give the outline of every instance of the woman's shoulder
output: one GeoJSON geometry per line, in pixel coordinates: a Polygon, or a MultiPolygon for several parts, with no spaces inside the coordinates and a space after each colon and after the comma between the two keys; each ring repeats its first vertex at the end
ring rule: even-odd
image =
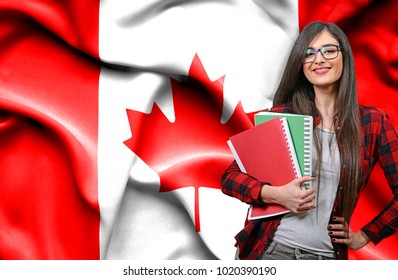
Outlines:
{"type": "Polygon", "coordinates": [[[360,115],[362,128],[366,128],[366,127],[371,130],[378,130],[382,129],[382,127],[386,128],[387,127],[391,128],[392,127],[387,112],[380,108],[379,108],[372,106],[368,106],[360,105],[359,108],[360,115]]]}
{"type": "Polygon", "coordinates": [[[373,106],[359,105],[359,112],[361,116],[362,119],[381,119],[385,117],[388,118],[387,113],[383,110],[379,108],[373,106]]]}

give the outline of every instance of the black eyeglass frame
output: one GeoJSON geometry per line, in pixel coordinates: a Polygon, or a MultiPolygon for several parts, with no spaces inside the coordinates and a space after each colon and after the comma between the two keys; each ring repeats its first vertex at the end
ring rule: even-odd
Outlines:
{"type": "Polygon", "coordinates": [[[303,63],[313,63],[315,60],[317,53],[320,52],[322,56],[325,60],[332,60],[338,57],[338,55],[339,51],[343,51],[342,50],[341,46],[333,44],[329,44],[325,45],[320,48],[314,48],[310,47],[306,49],[306,51],[310,50],[314,50],[315,52],[311,61],[306,61],[307,56],[306,55],[308,54],[305,54],[304,58],[303,63]],[[336,47],[337,49],[336,56],[332,58],[327,58],[324,56],[324,52],[326,52],[322,50],[326,48],[327,47],[336,47]]]}

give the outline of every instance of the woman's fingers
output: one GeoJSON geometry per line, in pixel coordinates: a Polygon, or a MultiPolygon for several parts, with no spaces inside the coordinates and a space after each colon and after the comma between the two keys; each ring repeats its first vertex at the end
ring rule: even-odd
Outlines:
{"type": "Polygon", "coordinates": [[[333,240],[339,243],[344,243],[348,242],[349,234],[349,230],[350,230],[348,225],[345,221],[344,217],[342,217],[334,216],[332,219],[334,223],[328,225],[329,235],[335,237],[339,237],[339,239],[338,239],[333,240]]]}

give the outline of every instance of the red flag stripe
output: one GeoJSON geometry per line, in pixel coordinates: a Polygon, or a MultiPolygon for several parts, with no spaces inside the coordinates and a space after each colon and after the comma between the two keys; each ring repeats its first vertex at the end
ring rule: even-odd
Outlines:
{"type": "Polygon", "coordinates": [[[98,133],[97,117],[98,113],[98,84],[100,65],[84,52],[98,58],[98,18],[99,4],[96,0],[83,3],[72,1],[1,1],[0,6],[0,46],[1,50],[0,71],[0,107],[10,118],[3,118],[0,127],[0,162],[2,173],[0,177],[0,228],[0,259],[99,259],[99,215],[97,181],[97,153],[96,149],[98,133]]]}

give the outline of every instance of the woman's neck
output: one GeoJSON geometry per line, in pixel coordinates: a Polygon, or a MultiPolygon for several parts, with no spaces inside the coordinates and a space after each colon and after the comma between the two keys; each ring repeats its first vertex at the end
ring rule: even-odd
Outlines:
{"type": "Polygon", "coordinates": [[[321,116],[322,120],[322,126],[330,130],[333,130],[334,122],[334,117],[336,113],[335,110],[336,93],[331,91],[316,91],[315,94],[315,104],[321,116]]]}

